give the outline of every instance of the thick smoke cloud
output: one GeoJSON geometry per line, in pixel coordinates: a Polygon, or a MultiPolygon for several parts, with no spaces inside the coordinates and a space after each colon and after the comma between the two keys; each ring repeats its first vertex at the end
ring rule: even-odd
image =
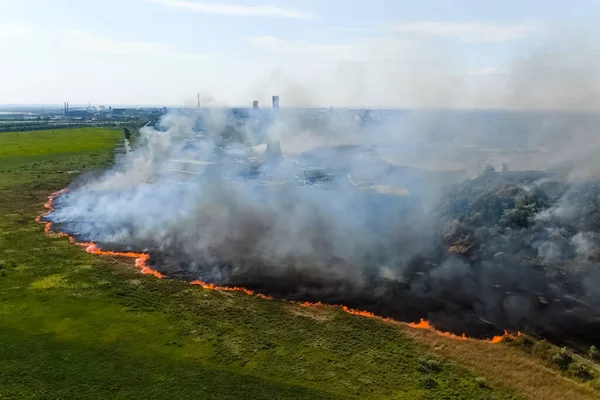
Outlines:
{"type": "MultiPolygon", "coordinates": [[[[232,143],[227,146],[228,155],[213,155],[222,137],[211,136],[212,132],[225,133],[231,128],[221,115],[210,112],[201,116],[169,116],[162,121],[164,132],[147,127],[143,130],[139,147],[124,168],[112,170],[95,180],[82,183],[58,204],[66,204],[51,215],[55,222],[83,221],[74,228],[78,234],[94,241],[138,245],[143,243],[153,250],[168,252],[176,245],[179,254],[209,262],[231,261],[239,263],[258,262],[270,264],[277,268],[303,268],[319,270],[329,267],[332,260],[340,265],[355,266],[363,264],[379,244],[375,231],[393,230],[399,238],[406,234],[400,229],[404,224],[403,220],[392,222],[395,214],[374,218],[378,207],[385,206],[391,211],[407,207],[408,200],[401,198],[389,205],[383,204],[380,198],[352,185],[349,176],[357,181],[388,180],[407,180],[400,173],[389,173],[394,167],[378,159],[375,149],[363,152],[363,147],[319,148],[324,154],[305,155],[307,165],[326,161],[330,169],[340,176],[329,185],[302,185],[292,182],[305,179],[298,159],[286,158],[264,166],[266,176],[255,180],[245,180],[235,176],[252,168],[245,153],[241,165],[235,156],[242,151],[240,143],[232,143]],[[177,160],[183,158],[197,160],[217,160],[219,164],[208,165],[206,175],[198,176],[189,184],[177,184],[182,177],[177,160]],[[207,134],[200,140],[192,126],[200,117],[207,134]],[[274,180],[274,185],[259,183],[265,180],[274,180]],[[193,150],[189,145],[194,138],[193,150]]],[[[284,138],[288,131],[295,131],[315,145],[320,142],[329,143],[336,128],[332,122],[316,127],[321,134],[311,134],[312,115],[305,118],[294,113],[280,118],[266,129],[272,137],[284,138]]],[[[338,116],[332,119],[339,128],[353,128],[358,135],[358,125],[346,117],[338,116]]],[[[250,133],[253,122],[235,128],[247,141],[260,141],[250,133]]],[[[296,157],[302,146],[298,143],[299,148],[289,147],[296,157]]],[[[415,229],[408,235],[415,241],[415,229]]],[[[359,285],[361,279],[357,276],[354,283],[359,285]]],[[[211,276],[197,276],[210,281],[211,276]]]]}
{"type": "MultiPolygon", "coordinates": [[[[430,319],[437,327],[484,337],[504,329],[521,330],[562,342],[595,343],[600,331],[600,292],[597,284],[600,277],[600,192],[592,149],[597,149],[600,117],[588,111],[375,111],[371,112],[307,109],[283,109],[279,112],[215,109],[166,115],[157,127],[145,127],[125,163],[98,175],[81,177],[56,203],[57,207],[49,216],[55,228],[109,249],[149,251],[153,267],[168,276],[227,285],[241,285],[280,297],[343,304],[403,320],[430,319]],[[277,157],[276,142],[280,143],[283,157],[277,157]]],[[[531,83],[539,92],[544,88],[527,77],[534,64],[545,63],[556,81],[573,75],[551,59],[534,57],[535,62],[521,64],[509,99],[531,83]]],[[[577,99],[593,99],[593,95],[585,94],[577,99]]]]}
{"type": "MultiPolygon", "coordinates": [[[[365,308],[400,319],[428,318],[442,328],[484,336],[502,329],[521,329],[562,341],[574,335],[578,341],[593,342],[600,296],[597,289],[600,221],[596,184],[572,179],[570,170],[497,172],[490,168],[476,178],[464,180],[467,171],[432,171],[390,164],[381,157],[392,148],[401,149],[407,145],[402,134],[389,132],[391,126],[414,129],[414,117],[402,112],[392,118],[374,114],[380,121],[362,127],[353,113],[283,111],[266,123],[259,114],[244,119],[228,117],[225,111],[166,116],[158,128],[143,128],[135,150],[126,163],[93,178],[84,177],[57,201],[57,209],[49,216],[57,228],[110,249],[149,251],[154,267],[168,276],[231,285],[244,285],[272,295],[301,300],[318,300],[365,308]],[[272,160],[256,145],[266,141],[264,135],[280,138],[285,157],[272,160]],[[302,166],[326,166],[331,176],[328,183],[311,183],[302,166]],[[201,160],[203,174],[185,174],[180,159],[201,160]],[[306,138],[311,150],[291,139],[288,152],[285,144],[294,131],[306,138]],[[346,134],[353,144],[343,144],[334,137],[346,134]]],[[[486,153],[495,140],[495,132],[488,132],[471,151],[486,153]]],[[[461,123],[477,123],[482,115],[466,113],[461,123]]],[[[521,115],[501,115],[523,129],[521,115]]],[[[496,151],[511,150],[512,143],[498,143],[496,151]]],[[[413,151],[422,153],[427,145],[413,144],[413,151]]],[[[451,117],[438,115],[441,122],[451,117]]]]}

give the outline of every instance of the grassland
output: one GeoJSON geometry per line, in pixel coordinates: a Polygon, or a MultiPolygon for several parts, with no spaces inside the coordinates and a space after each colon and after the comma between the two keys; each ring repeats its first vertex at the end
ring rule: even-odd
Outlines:
{"type": "Polygon", "coordinates": [[[67,185],[75,174],[69,172],[108,166],[112,158],[110,149],[122,133],[104,128],[0,134],[0,344],[0,399],[114,399],[322,399],[353,398],[394,399],[476,399],[549,398],[584,399],[598,396],[591,384],[563,375],[541,358],[522,350],[519,346],[455,340],[424,331],[352,315],[333,309],[306,308],[280,301],[270,301],[237,293],[207,290],[176,280],[161,280],[139,274],[129,259],[90,255],[56,235],[46,233],[33,219],[41,213],[48,194],[67,185]]]}

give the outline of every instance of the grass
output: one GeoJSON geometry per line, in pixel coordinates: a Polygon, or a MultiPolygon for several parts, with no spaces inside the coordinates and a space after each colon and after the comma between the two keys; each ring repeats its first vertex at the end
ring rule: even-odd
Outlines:
{"type": "Polygon", "coordinates": [[[0,399],[54,399],[58,398],[179,399],[339,399],[343,398],[392,399],[431,399],[594,398],[592,383],[584,384],[550,367],[544,360],[513,345],[455,341],[429,332],[347,314],[339,310],[306,308],[280,301],[270,301],[232,292],[211,291],[176,280],[161,280],[139,274],[129,259],[90,255],[56,235],[43,233],[43,227],[35,222],[49,193],[65,186],[75,176],[64,172],[110,165],[112,146],[122,133],[101,128],[0,134],[0,300],[0,399]]]}
{"type": "MultiPolygon", "coordinates": [[[[519,344],[522,340],[494,345],[478,341],[458,341],[427,331],[412,330],[405,333],[418,343],[426,344],[436,355],[454,360],[463,366],[477,372],[486,382],[494,387],[510,387],[514,389],[516,394],[524,398],[540,400],[553,399],[600,399],[600,391],[594,388],[594,382],[589,382],[584,379],[576,379],[568,373],[563,373],[553,365],[541,354],[537,354],[526,350],[519,344]]],[[[541,342],[525,337],[530,341],[547,347],[549,354],[554,354],[560,350],[545,342],[541,342]]],[[[586,364],[598,376],[598,366],[590,362],[586,364]]]]}
{"type": "Polygon", "coordinates": [[[78,128],[74,129],[64,129],[35,131],[17,132],[0,134],[0,158],[27,157],[33,156],[63,154],[70,153],[84,153],[88,152],[108,149],[112,147],[115,143],[116,138],[122,135],[122,130],[118,129],[92,128],[78,128]]]}

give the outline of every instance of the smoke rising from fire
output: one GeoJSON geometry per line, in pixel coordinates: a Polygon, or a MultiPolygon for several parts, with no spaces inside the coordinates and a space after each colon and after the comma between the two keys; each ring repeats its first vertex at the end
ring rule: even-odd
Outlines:
{"type": "MultiPolygon", "coordinates": [[[[595,179],[595,161],[585,149],[596,148],[599,117],[589,112],[477,111],[373,111],[371,116],[354,111],[282,109],[279,113],[249,111],[245,116],[231,110],[214,109],[166,115],[157,127],[144,127],[133,151],[124,163],[100,174],[84,176],[55,202],[56,209],[48,216],[55,228],[107,249],[149,252],[153,268],[166,276],[211,283],[246,287],[272,296],[341,304],[412,322],[426,317],[441,329],[486,336],[506,329],[521,330],[563,341],[573,338],[592,343],[600,328],[600,292],[596,289],[599,277],[600,188],[595,179]],[[265,142],[279,141],[284,155],[281,159],[264,152],[265,142]],[[482,170],[491,163],[498,171],[482,170]],[[505,162],[508,170],[499,172],[505,162]]],[[[572,71],[545,59],[555,79],[569,79],[572,71]]],[[[526,87],[531,81],[525,72],[512,83],[526,87]]],[[[588,94],[566,98],[595,98],[588,94]]]]}

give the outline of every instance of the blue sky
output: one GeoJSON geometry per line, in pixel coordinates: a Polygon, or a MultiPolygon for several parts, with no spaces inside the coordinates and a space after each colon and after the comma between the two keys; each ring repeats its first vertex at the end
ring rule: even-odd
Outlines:
{"type": "Polygon", "coordinates": [[[103,1],[39,0],[0,0],[0,53],[4,56],[0,68],[0,103],[83,103],[89,101],[95,104],[190,104],[195,102],[195,93],[201,92],[203,104],[245,105],[257,98],[263,105],[274,92],[282,96],[282,104],[325,106],[440,106],[490,104],[502,101],[490,97],[511,82],[515,60],[526,59],[539,48],[547,48],[566,35],[595,38],[600,14],[600,2],[593,0],[506,0],[502,1],[442,0],[347,0],[233,0],[208,2],[199,0],[107,0],[103,1]]]}

